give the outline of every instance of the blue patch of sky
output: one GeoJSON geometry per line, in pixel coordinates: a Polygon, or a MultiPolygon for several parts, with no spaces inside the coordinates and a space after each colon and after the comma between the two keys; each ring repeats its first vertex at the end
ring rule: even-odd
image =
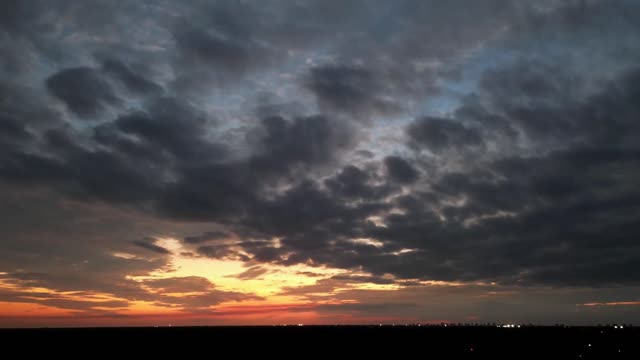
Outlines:
{"type": "Polygon", "coordinates": [[[454,65],[460,69],[460,76],[448,77],[442,77],[437,80],[437,87],[441,90],[437,95],[428,97],[417,110],[419,116],[429,116],[448,117],[458,108],[465,97],[477,91],[479,83],[484,73],[488,70],[494,69],[511,63],[518,57],[513,51],[498,47],[486,47],[467,57],[462,64],[454,65]]]}

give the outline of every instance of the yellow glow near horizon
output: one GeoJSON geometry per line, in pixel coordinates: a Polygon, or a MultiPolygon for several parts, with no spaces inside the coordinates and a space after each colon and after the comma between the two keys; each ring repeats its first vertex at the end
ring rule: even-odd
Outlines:
{"type": "Polygon", "coordinates": [[[335,275],[349,273],[347,270],[322,267],[315,267],[304,265],[285,266],[270,264],[256,264],[233,260],[223,260],[200,257],[185,256],[180,254],[187,251],[179,241],[171,238],[162,238],[157,241],[158,245],[168,249],[172,252],[170,260],[170,270],[162,270],[153,272],[147,276],[136,276],[131,278],[138,281],[167,278],[197,276],[205,278],[212,282],[218,290],[239,292],[264,297],[270,297],[282,292],[284,288],[312,285],[320,279],[330,278],[335,275]],[[243,278],[237,277],[253,266],[260,266],[266,273],[252,278],[243,278]]]}

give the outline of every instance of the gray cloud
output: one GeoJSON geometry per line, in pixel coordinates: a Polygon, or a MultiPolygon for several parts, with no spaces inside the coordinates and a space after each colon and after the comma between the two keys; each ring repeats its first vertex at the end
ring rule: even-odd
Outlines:
{"type": "Polygon", "coordinates": [[[119,61],[112,59],[108,59],[103,62],[102,68],[104,72],[112,76],[123,84],[127,89],[133,93],[137,94],[162,93],[162,87],[152,81],[147,79],[136,73],[128,66],[119,61]]]}

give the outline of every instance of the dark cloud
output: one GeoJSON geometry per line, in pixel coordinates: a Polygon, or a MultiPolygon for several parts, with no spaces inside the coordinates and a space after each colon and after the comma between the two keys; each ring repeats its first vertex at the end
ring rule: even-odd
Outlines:
{"type": "MultiPolygon", "coordinates": [[[[541,143],[559,139],[570,142],[581,132],[584,125],[579,114],[568,113],[573,109],[578,108],[585,95],[585,85],[581,78],[570,69],[557,64],[551,64],[547,62],[521,59],[514,64],[497,70],[489,71],[483,75],[480,84],[482,91],[468,99],[457,111],[458,118],[469,121],[488,129],[497,136],[535,141],[541,143]]],[[[467,132],[463,132],[468,142],[479,140],[467,132]]],[[[460,132],[465,130],[456,124],[460,132]]],[[[459,142],[465,142],[462,138],[459,142]]]]}
{"type": "MultiPolygon", "coordinates": [[[[493,281],[505,284],[532,285],[536,284],[575,285],[635,284],[639,280],[626,270],[639,256],[632,244],[637,232],[635,214],[638,194],[632,184],[638,179],[637,169],[638,149],[628,141],[602,142],[610,136],[630,139],[637,137],[635,124],[626,121],[639,112],[632,100],[636,94],[635,71],[622,73],[617,80],[583,102],[566,102],[556,116],[581,123],[577,136],[583,142],[558,144],[560,148],[537,156],[501,156],[487,161],[481,157],[478,164],[465,172],[456,171],[445,174],[430,184],[431,192],[414,192],[395,198],[391,204],[401,211],[382,216],[385,227],[365,222],[367,217],[386,208],[348,209],[322,191],[308,184],[276,200],[262,216],[269,220],[251,225],[269,234],[283,236],[281,248],[266,247],[272,254],[262,260],[285,263],[311,262],[346,268],[361,268],[376,275],[393,274],[401,278],[458,281],[493,281]],[[380,247],[339,240],[356,237],[371,238],[384,242],[380,247]],[[295,215],[285,210],[295,202],[296,226],[282,220],[295,215]],[[605,131],[600,122],[617,124],[613,130],[605,131]],[[603,116],[588,116],[594,112],[603,116]]],[[[367,185],[371,175],[356,167],[348,167],[324,183],[334,196],[353,198],[359,196],[375,199],[367,185]]],[[[251,255],[256,248],[243,248],[251,255]]]]}
{"type": "MultiPolygon", "coordinates": [[[[477,167],[472,171],[447,174],[432,185],[433,194],[426,198],[413,194],[397,202],[406,213],[387,217],[386,227],[374,227],[370,236],[419,250],[402,255],[403,267],[396,267],[394,258],[366,268],[377,274],[402,272],[404,277],[415,277],[424,272],[425,278],[466,279],[490,278],[494,280],[522,284],[543,283],[582,285],[635,283],[639,280],[624,271],[639,255],[630,244],[637,231],[637,222],[630,214],[635,212],[637,193],[630,184],[638,177],[635,170],[639,151],[628,139],[637,138],[637,127],[627,120],[639,111],[633,99],[637,86],[628,81],[634,78],[635,71],[622,73],[617,80],[583,102],[563,102],[562,108],[555,104],[550,109],[540,105],[547,91],[528,96],[537,101],[537,117],[546,122],[549,115],[558,120],[556,126],[549,123],[544,135],[554,134],[551,129],[560,128],[565,135],[542,138],[546,145],[550,139],[561,140],[560,149],[538,156],[508,157],[477,167]],[[434,217],[433,210],[445,217],[446,223],[434,217]],[[563,123],[575,123],[575,127],[564,127],[563,123]],[[436,264],[434,259],[447,259],[436,264]],[[615,125],[606,129],[604,123],[615,125]],[[581,138],[580,142],[566,141],[581,138]]],[[[531,139],[538,140],[543,135],[527,130],[531,139]]],[[[554,102],[555,92],[548,92],[550,102],[554,102]]],[[[518,82],[514,73],[510,73],[511,82],[518,82]]],[[[511,93],[529,93],[529,88],[521,92],[511,89],[511,93]]],[[[520,75],[527,78],[532,74],[524,72],[520,75]]],[[[518,124],[518,118],[513,118],[513,124],[518,124]]]]}
{"type": "Polygon", "coordinates": [[[202,8],[180,19],[172,32],[177,52],[177,56],[173,66],[177,75],[171,86],[180,91],[190,91],[189,94],[198,96],[199,92],[215,83],[220,86],[233,87],[246,82],[251,82],[246,76],[269,64],[276,58],[282,59],[286,50],[277,51],[273,43],[263,31],[268,31],[269,25],[264,22],[263,17],[268,15],[262,10],[240,4],[223,1],[210,4],[203,4],[202,8]]]}
{"type": "Polygon", "coordinates": [[[109,105],[117,104],[120,101],[109,82],[103,78],[101,73],[91,68],[85,67],[64,69],[45,80],[47,88],[51,94],[67,105],[68,108],[82,118],[88,118],[97,114],[103,110],[109,105]]]}
{"type": "Polygon", "coordinates": [[[269,270],[264,268],[263,267],[258,265],[259,266],[254,266],[239,274],[233,275],[233,277],[244,280],[260,278],[262,275],[266,274],[270,271],[269,270]]]}
{"type": "MultiPolygon", "coordinates": [[[[217,159],[224,150],[222,146],[208,143],[205,139],[207,120],[205,116],[194,109],[171,98],[162,98],[155,101],[149,113],[135,113],[119,117],[110,126],[114,127],[115,136],[125,137],[132,136],[136,137],[156,152],[167,152],[184,161],[195,159],[208,160],[204,157],[217,159]]],[[[97,129],[107,134],[110,129],[97,129]]]]}
{"type": "Polygon", "coordinates": [[[0,19],[0,23],[3,28],[11,30],[20,27],[20,22],[25,18],[24,14],[26,6],[23,6],[24,3],[18,0],[10,0],[3,3],[2,10],[2,16],[0,19]]]}
{"type": "Polygon", "coordinates": [[[426,147],[431,151],[436,153],[450,149],[454,150],[467,147],[480,147],[484,144],[480,133],[476,130],[454,121],[450,119],[428,117],[417,120],[408,127],[407,133],[410,139],[410,145],[417,148],[426,147]]]}
{"type": "Polygon", "coordinates": [[[0,175],[6,180],[16,183],[21,182],[25,183],[40,184],[46,183],[50,186],[55,187],[75,197],[90,199],[98,199],[116,203],[127,203],[136,198],[141,201],[147,198],[151,193],[153,184],[145,173],[121,157],[105,151],[87,151],[83,149],[78,152],[67,153],[67,158],[63,160],[51,157],[20,152],[10,153],[4,155],[0,164],[0,175]]]}
{"type": "Polygon", "coordinates": [[[39,93],[34,93],[27,85],[11,81],[4,82],[0,81],[0,109],[3,115],[1,120],[3,128],[3,133],[2,137],[6,140],[12,139],[13,145],[12,149],[20,148],[24,145],[25,146],[31,145],[26,137],[24,133],[17,128],[21,127],[25,131],[36,137],[39,131],[51,127],[60,126],[60,113],[51,105],[43,100],[49,96],[44,96],[39,93]]]}
{"type": "Polygon", "coordinates": [[[634,283],[639,280],[625,273],[626,264],[639,256],[634,247],[629,247],[636,230],[637,221],[627,215],[635,211],[638,195],[631,187],[629,182],[638,177],[635,169],[639,150],[589,149],[578,149],[565,152],[559,152],[544,158],[533,160],[515,159],[501,165],[503,175],[512,180],[498,186],[511,188],[507,193],[518,191],[525,207],[515,219],[495,219],[479,224],[475,231],[503,234],[504,242],[499,250],[508,253],[521,253],[518,257],[512,259],[513,265],[525,269],[520,276],[521,281],[582,284],[611,283],[634,283]],[[570,176],[561,175],[565,171],[574,175],[570,176]],[[619,176],[613,176],[607,171],[612,171],[619,176]],[[519,252],[528,246],[531,250],[519,252]],[[619,252],[624,247],[624,253],[619,252]]]}
{"type": "Polygon", "coordinates": [[[411,164],[404,159],[400,157],[394,156],[389,156],[384,159],[384,163],[388,174],[391,179],[400,183],[407,184],[415,182],[418,178],[420,174],[411,164]]]}
{"type": "Polygon", "coordinates": [[[364,68],[343,66],[333,66],[329,65],[311,69],[307,86],[313,92],[321,106],[340,111],[355,114],[381,113],[386,114],[398,111],[398,106],[392,100],[386,99],[382,96],[382,86],[379,79],[376,79],[376,74],[364,68]]]}
{"type": "Polygon", "coordinates": [[[235,249],[231,246],[227,244],[222,245],[207,245],[199,246],[196,250],[198,254],[206,257],[215,259],[247,261],[251,259],[246,255],[238,253],[237,248],[235,249]]]}
{"type": "Polygon", "coordinates": [[[376,185],[376,181],[380,181],[380,177],[368,170],[364,170],[352,165],[343,168],[334,176],[324,180],[325,186],[337,196],[347,199],[361,198],[371,200],[380,198],[390,194],[394,189],[386,184],[376,185]]]}
{"type": "Polygon", "coordinates": [[[308,170],[331,163],[339,153],[351,145],[351,137],[349,129],[321,115],[290,120],[280,117],[265,118],[254,134],[256,153],[243,161],[228,163],[207,165],[184,169],[178,182],[169,187],[161,199],[160,210],[169,216],[196,219],[234,218],[240,215],[254,215],[258,217],[271,206],[259,193],[267,187],[300,171],[308,170]]]}
{"type": "Polygon", "coordinates": [[[329,161],[342,150],[351,145],[351,136],[349,128],[323,116],[300,117],[291,121],[281,117],[269,117],[262,120],[262,128],[265,132],[258,142],[263,148],[264,155],[258,155],[252,159],[254,166],[264,169],[283,170],[287,169],[277,169],[281,166],[286,167],[299,164],[321,164],[329,161]]]}
{"type": "Polygon", "coordinates": [[[17,182],[31,183],[35,182],[61,179],[66,176],[66,172],[62,164],[56,160],[23,153],[11,153],[3,155],[2,164],[0,168],[0,174],[5,180],[17,182]]]}
{"type": "Polygon", "coordinates": [[[20,144],[24,142],[28,141],[34,136],[20,122],[13,118],[2,116],[4,117],[0,117],[0,140],[2,144],[6,143],[10,144],[12,143],[16,143],[20,144]]]}
{"type": "Polygon", "coordinates": [[[395,283],[394,279],[389,279],[369,276],[347,275],[336,275],[330,279],[337,280],[344,280],[350,282],[359,283],[370,283],[384,285],[389,284],[393,284],[395,283]]]}
{"type": "Polygon", "coordinates": [[[170,254],[170,251],[163,247],[155,244],[153,243],[154,239],[146,239],[144,240],[140,240],[132,241],[132,244],[145,249],[155,252],[159,254],[170,254]]]}
{"type": "Polygon", "coordinates": [[[197,244],[214,241],[223,239],[228,238],[231,234],[221,231],[210,231],[201,235],[195,236],[188,236],[184,238],[184,242],[191,244],[197,244]]]}

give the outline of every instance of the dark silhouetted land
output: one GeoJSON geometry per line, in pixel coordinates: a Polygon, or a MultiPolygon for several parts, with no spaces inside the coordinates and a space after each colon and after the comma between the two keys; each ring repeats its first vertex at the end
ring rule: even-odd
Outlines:
{"type": "Polygon", "coordinates": [[[528,358],[532,356],[544,356],[550,359],[640,359],[640,328],[586,327],[537,327],[503,328],[484,326],[403,326],[273,326],[251,327],[183,327],[133,328],[17,329],[0,329],[0,341],[4,347],[20,346],[25,357],[33,352],[45,351],[50,354],[83,354],[92,355],[143,353],[148,355],[176,353],[184,356],[194,354],[204,355],[208,358],[243,358],[248,355],[256,355],[266,358],[294,357],[298,358],[337,357],[348,354],[373,357],[386,356],[393,358],[443,358],[432,356],[445,353],[453,358],[528,358]],[[27,346],[17,344],[32,344],[27,346]]]}

